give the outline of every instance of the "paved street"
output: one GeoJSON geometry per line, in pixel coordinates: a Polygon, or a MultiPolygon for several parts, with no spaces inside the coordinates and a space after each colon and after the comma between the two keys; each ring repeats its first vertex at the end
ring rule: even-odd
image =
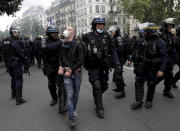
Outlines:
{"type": "MultiPolygon", "coordinates": [[[[163,85],[161,82],[156,89],[156,92],[152,109],[146,109],[143,107],[142,109],[133,111],[129,108],[131,103],[134,101],[134,77],[133,70],[125,68],[124,71],[124,75],[126,86],[126,98],[117,101],[114,97],[114,93],[112,90],[115,84],[111,82],[112,78],[112,71],[110,74],[109,89],[103,96],[105,115],[105,119],[98,119],[95,114],[93,97],[92,96],[92,90],[88,81],[87,71],[83,71],[83,79],[80,94],[77,111],[79,116],[78,119],[78,127],[75,129],[78,131],[180,131],[180,89],[172,89],[173,94],[175,95],[175,99],[171,99],[165,98],[162,94],[163,89],[163,85]]],[[[58,106],[50,107],[49,104],[50,100],[50,96],[47,85],[48,84],[47,79],[37,67],[36,65],[30,69],[31,75],[30,77],[24,74],[24,96],[28,102],[20,106],[15,106],[15,101],[10,99],[10,79],[9,75],[5,72],[5,68],[1,67],[0,70],[0,131],[70,131],[68,123],[67,115],[62,115],[57,112],[58,106]]],[[[180,86],[180,83],[177,84],[180,86]]]]}

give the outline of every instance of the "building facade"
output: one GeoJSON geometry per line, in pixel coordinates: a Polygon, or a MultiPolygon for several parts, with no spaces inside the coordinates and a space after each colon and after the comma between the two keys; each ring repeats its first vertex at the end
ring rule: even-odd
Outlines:
{"type": "Polygon", "coordinates": [[[91,23],[93,18],[98,15],[103,15],[101,16],[105,17],[107,22],[111,22],[112,24],[120,27],[121,33],[129,32],[129,15],[127,15],[123,10],[121,6],[120,8],[117,4],[118,1],[119,3],[119,0],[76,0],[76,19],[77,35],[81,35],[82,31],[86,33],[91,31],[91,23]]]}
{"type": "Polygon", "coordinates": [[[40,6],[34,6],[36,7],[31,7],[27,10],[24,12],[22,16],[17,18],[12,24],[12,25],[16,25],[16,26],[20,27],[21,24],[25,21],[29,21],[36,20],[42,24],[43,28],[47,28],[47,24],[46,15],[44,8],[43,8],[40,6]]]}

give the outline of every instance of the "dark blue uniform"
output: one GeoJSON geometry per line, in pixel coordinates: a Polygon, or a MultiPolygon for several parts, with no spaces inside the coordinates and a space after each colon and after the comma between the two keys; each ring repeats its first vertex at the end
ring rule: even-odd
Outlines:
{"type": "Polygon", "coordinates": [[[102,95],[107,89],[108,87],[108,79],[109,69],[111,65],[111,58],[115,65],[119,65],[119,62],[116,50],[115,49],[115,45],[112,45],[112,42],[111,42],[109,37],[105,32],[101,34],[98,35],[100,36],[95,35],[92,31],[85,36],[86,37],[85,41],[87,46],[88,52],[86,57],[85,58],[85,65],[86,69],[88,69],[89,78],[89,82],[90,82],[93,88],[93,94],[95,101],[96,107],[96,111],[103,110],[102,95]]]}
{"type": "Polygon", "coordinates": [[[5,41],[3,41],[4,47],[4,56],[6,60],[7,65],[9,70],[9,73],[12,79],[11,80],[12,97],[15,96],[16,96],[17,99],[21,99],[22,98],[22,94],[23,78],[23,72],[22,67],[23,63],[26,64],[26,58],[19,45],[20,42],[17,37],[17,39],[13,38],[10,38],[5,41]]]}
{"type": "Polygon", "coordinates": [[[162,39],[165,41],[168,54],[168,61],[167,66],[164,73],[164,76],[160,78],[158,78],[157,84],[163,80],[164,80],[165,89],[164,90],[164,95],[171,98],[175,98],[174,97],[171,93],[170,90],[171,92],[171,88],[173,76],[173,59],[177,57],[177,53],[174,45],[174,35],[170,32],[164,32],[162,35],[162,39]]]}
{"type": "Polygon", "coordinates": [[[61,47],[61,43],[58,39],[56,40],[47,39],[45,44],[46,44],[45,48],[43,50],[42,48],[43,54],[43,58],[44,70],[46,71],[48,80],[48,87],[53,101],[58,101],[58,96],[59,98],[60,106],[65,106],[60,104],[64,103],[65,104],[64,88],[63,83],[63,77],[59,75],[58,76],[59,62],[59,55],[61,47]],[[56,84],[58,87],[58,94],[57,96],[56,89],[56,84]]]}
{"type": "Polygon", "coordinates": [[[157,76],[157,72],[160,71],[164,72],[165,71],[168,59],[166,47],[166,45],[164,41],[160,39],[157,39],[157,37],[152,37],[146,40],[140,39],[136,42],[135,47],[133,51],[132,58],[133,63],[134,61],[134,73],[136,74],[135,83],[135,91],[136,101],[137,103],[131,105],[131,109],[135,109],[142,105],[144,93],[144,83],[146,79],[147,81],[148,89],[146,101],[146,107],[149,108],[153,105],[148,105],[148,102],[152,102],[155,90],[155,87],[158,79],[157,76]],[[140,105],[137,104],[139,103],[140,105]]]}
{"type": "MultiPolygon", "coordinates": [[[[116,49],[118,56],[121,67],[124,67],[123,66],[127,60],[128,58],[129,60],[130,51],[129,53],[130,47],[130,39],[128,37],[124,37],[124,38],[119,35],[115,35],[114,40],[116,48],[116,49]]],[[[116,94],[116,98],[123,98],[125,95],[124,89],[125,85],[123,76],[122,72],[123,68],[120,70],[122,71],[118,73],[116,70],[116,68],[113,75],[113,81],[117,82],[116,83],[117,89],[114,89],[114,91],[120,92],[117,96],[116,94]]]]}
{"type": "Polygon", "coordinates": [[[42,60],[42,54],[43,56],[42,52],[41,48],[42,50],[41,45],[41,41],[42,39],[41,38],[37,38],[35,41],[35,56],[37,60],[38,66],[40,68],[41,68],[42,60]]]}

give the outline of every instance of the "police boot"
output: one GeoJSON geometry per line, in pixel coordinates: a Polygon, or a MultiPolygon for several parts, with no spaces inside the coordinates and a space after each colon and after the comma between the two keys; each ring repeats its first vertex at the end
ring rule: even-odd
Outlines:
{"type": "Polygon", "coordinates": [[[41,69],[41,64],[38,64],[38,68],[41,69]]]}
{"type": "Polygon", "coordinates": [[[120,99],[125,97],[125,92],[123,91],[121,92],[119,92],[115,97],[116,99],[120,99]]]}
{"type": "Polygon", "coordinates": [[[117,76],[116,87],[117,87],[116,92],[118,92],[118,94],[116,98],[118,99],[126,97],[125,96],[124,87],[126,86],[124,82],[124,80],[122,76],[118,77],[117,76]]]}
{"type": "Polygon", "coordinates": [[[152,106],[152,101],[146,101],[145,103],[145,107],[146,109],[150,109],[152,106]]]}
{"type": "Polygon", "coordinates": [[[60,102],[59,101],[59,106],[58,111],[59,113],[63,113],[67,112],[67,107],[63,105],[65,104],[60,102]]]}
{"type": "Polygon", "coordinates": [[[62,82],[58,87],[58,91],[59,105],[58,111],[59,113],[63,113],[67,112],[66,99],[66,93],[64,88],[64,84],[62,82]]]}
{"type": "Polygon", "coordinates": [[[26,102],[26,100],[22,98],[22,89],[17,89],[16,92],[16,105],[20,105],[26,102]]]}
{"type": "Polygon", "coordinates": [[[59,113],[63,113],[67,112],[66,101],[64,96],[62,95],[59,99],[59,106],[58,111],[59,113]]]}
{"type": "Polygon", "coordinates": [[[95,89],[96,105],[96,108],[95,109],[97,117],[102,118],[100,119],[104,118],[104,112],[102,98],[102,91],[100,90],[95,89]]]}
{"type": "Polygon", "coordinates": [[[117,88],[113,89],[114,92],[119,92],[121,91],[117,88]]]}
{"type": "Polygon", "coordinates": [[[164,91],[164,96],[170,98],[174,99],[172,98],[174,98],[173,94],[169,91],[164,91]]]}
{"type": "Polygon", "coordinates": [[[57,104],[58,100],[59,99],[54,99],[56,100],[52,99],[50,103],[50,106],[53,106],[57,104]]]}
{"type": "Polygon", "coordinates": [[[172,87],[174,88],[178,88],[179,87],[175,84],[177,83],[172,83],[172,87]]]}
{"type": "Polygon", "coordinates": [[[134,110],[137,109],[142,108],[142,106],[143,102],[141,101],[139,102],[135,102],[130,105],[130,108],[134,110]]]}

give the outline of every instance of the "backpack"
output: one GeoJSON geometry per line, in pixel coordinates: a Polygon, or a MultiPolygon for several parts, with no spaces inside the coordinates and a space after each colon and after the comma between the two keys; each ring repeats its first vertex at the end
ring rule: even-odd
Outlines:
{"type": "Polygon", "coordinates": [[[82,47],[84,52],[84,59],[87,55],[87,48],[84,42],[83,41],[79,41],[79,39],[75,44],[74,48],[73,49],[72,53],[75,54],[76,48],[77,45],[78,47],[78,44],[81,44],[82,47]]]}

